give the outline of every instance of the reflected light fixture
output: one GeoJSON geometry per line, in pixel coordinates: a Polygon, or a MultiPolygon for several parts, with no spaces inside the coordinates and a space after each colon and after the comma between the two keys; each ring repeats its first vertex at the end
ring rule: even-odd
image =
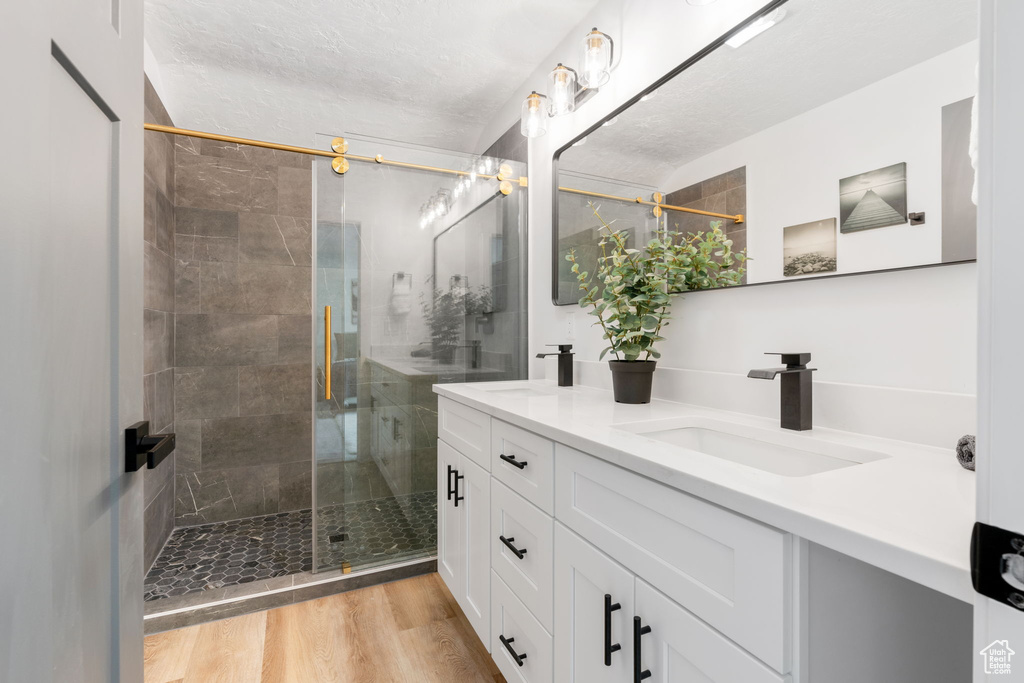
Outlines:
{"type": "Polygon", "coordinates": [[[733,48],[738,48],[758,35],[779,23],[786,15],[785,9],[779,8],[759,18],[727,40],[726,44],[733,48]]]}
{"type": "Polygon", "coordinates": [[[614,44],[611,38],[594,27],[585,37],[582,44],[580,60],[580,82],[583,87],[590,89],[598,88],[606,84],[610,78],[612,65],[614,44]]]}
{"type": "Polygon", "coordinates": [[[654,98],[657,94],[658,90],[653,90],[640,98],[640,102],[645,102],[650,100],[654,98]]]}
{"type": "Polygon", "coordinates": [[[542,136],[546,133],[546,122],[547,116],[546,107],[544,103],[547,98],[534,90],[526,99],[522,105],[521,116],[521,134],[528,138],[534,138],[542,136]]]}
{"type": "Polygon", "coordinates": [[[559,63],[549,74],[549,79],[551,86],[551,93],[549,107],[550,116],[558,116],[570,113],[575,110],[575,99],[577,88],[576,71],[559,63]]]}
{"type": "Polygon", "coordinates": [[[573,144],[574,147],[584,145],[587,141],[587,136],[584,136],[578,140],[574,143],[573,144]]]}
{"type": "Polygon", "coordinates": [[[601,125],[605,126],[609,126],[613,125],[617,122],[618,118],[617,116],[608,120],[601,125]]]}

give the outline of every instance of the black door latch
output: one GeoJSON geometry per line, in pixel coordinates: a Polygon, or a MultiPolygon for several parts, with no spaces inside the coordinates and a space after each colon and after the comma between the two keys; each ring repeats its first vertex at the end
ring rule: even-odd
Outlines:
{"type": "Polygon", "coordinates": [[[971,544],[971,566],[972,582],[976,592],[1024,612],[1024,534],[1016,533],[976,521],[973,530],[971,544]]]}
{"type": "Polygon", "coordinates": [[[126,472],[135,472],[145,466],[150,469],[154,468],[175,450],[175,433],[149,435],[149,421],[141,421],[125,429],[125,444],[126,472]]]}

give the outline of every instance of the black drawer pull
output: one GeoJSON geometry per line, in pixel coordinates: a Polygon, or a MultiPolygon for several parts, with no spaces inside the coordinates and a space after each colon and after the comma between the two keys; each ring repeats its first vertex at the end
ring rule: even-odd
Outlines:
{"type": "Polygon", "coordinates": [[[502,643],[519,667],[522,667],[527,656],[525,653],[521,654],[517,653],[511,645],[515,640],[515,638],[510,638],[506,639],[503,635],[499,635],[500,642],[502,643]]]}
{"type": "Polygon", "coordinates": [[[513,543],[515,539],[512,537],[507,538],[502,535],[498,539],[513,552],[520,560],[523,559],[528,550],[524,549],[519,549],[514,546],[513,543]]]}
{"type": "Polygon", "coordinates": [[[514,456],[509,456],[504,454],[500,454],[499,457],[500,459],[521,470],[527,466],[527,461],[521,461],[517,460],[514,456]]]}
{"type": "Polygon", "coordinates": [[[458,470],[454,470],[455,474],[454,481],[454,507],[459,507],[459,502],[465,499],[464,496],[459,496],[459,482],[465,478],[464,475],[459,474],[458,470]]]}
{"type": "Polygon", "coordinates": [[[604,599],[604,662],[605,666],[611,666],[611,654],[621,650],[621,644],[611,642],[612,638],[612,627],[611,622],[612,612],[621,609],[620,603],[612,603],[612,596],[609,594],[605,594],[604,599]]]}
{"type": "Polygon", "coordinates": [[[642,669],[641,644],[641,637],[651,632],[651,626],[642,626],[640,617],[635,615],[633,627],[634,661],[634,683],[639,683],[651,676],[651,671],[642,669]]]}

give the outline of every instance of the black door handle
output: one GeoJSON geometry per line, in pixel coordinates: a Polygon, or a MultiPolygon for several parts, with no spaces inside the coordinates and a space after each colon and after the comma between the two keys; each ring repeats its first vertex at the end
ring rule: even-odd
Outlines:
{"type": "Polygon", "coordinates": [[[513,545],[514,537],[509,537],[507,538],[500,534],[499,540],[513,552],[520,560],[523,559],[528,550],[524,549],[518,549],[513,545]]]}
{"type": "Polygon", "coordinates": [[[503,635],[499,635],[499,639],[517,664],[518,666],[522,667],[527,656],[525,653],[521,654],[517,653],[511,644],[515,641],[515,638],[510,638],[506,639],[503,635]]]}
{"type": "Polygon", "coordinates": [[[459,481],[464,479],[464,475],[459,474],[458,470],[454,470],[455,475],[454,480],[454,506],[458,507],[460,501],[464,500],[464,496],[459,496],[459,481]]]}
{"type": "Polygon", "coordinates": [[[651,632],[651,626],[642,626],[641,617],[635,615],[633,627],[634,661],[634,683],[638,683],[651,676],[651,671],[642,669],[641,644],[641,637],[651,632]]]}
{"type": "Polygon", "coordinates": [[[500,459],[521,470],[525,468],[529,464],[525,461],[521,461],[517,460],[514,456],[509,456],[504,454],[500,454],[499,457],[500,459]]]}
{"type": "Polygon", "coordinates": [[[447,500],[451,501],[454,494],[452,483],[452,476],[455,471],[450,464],[447,467],[447,500]]]}
{"type": "Polygon", "coordinates": [[[621,609],[620,603],[612,603],[612,596],[609,594],[605,594],[604,599],[604,662],[605,666],[611,666],[611,654],[621,650],[621,644],[611,644],[612,634],[611,620],[612,612],[621,609]]]}

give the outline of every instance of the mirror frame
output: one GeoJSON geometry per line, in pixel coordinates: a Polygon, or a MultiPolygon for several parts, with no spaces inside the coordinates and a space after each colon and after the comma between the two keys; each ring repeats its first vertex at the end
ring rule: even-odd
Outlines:
{"type": "MultiPolygon", "coordinates": [[[[651,92],[658,89],[723,46],[733,36],[761,17],[786,4],[790,0],[771,0],[759,10],[658,79],[558,149],[553,153],[551,162],[552,174],[552,230],[551,247],[552,251],[551,298],[553,306],[576,306],[577,302],[559,303],[558,299],[559,235],[558,231],[559,221],[559,162],[561,155],[572,147],[577,141],[588,136],[603,126],[605,122],[622,114],[651,92]]],[[[793,280],[776,280],[697,290],[669,293],[675,295],[724,291],[742,288],[802,282],[905,271],[974,263],[977,258],[952,261],[818,276],[793,280]]]]}

